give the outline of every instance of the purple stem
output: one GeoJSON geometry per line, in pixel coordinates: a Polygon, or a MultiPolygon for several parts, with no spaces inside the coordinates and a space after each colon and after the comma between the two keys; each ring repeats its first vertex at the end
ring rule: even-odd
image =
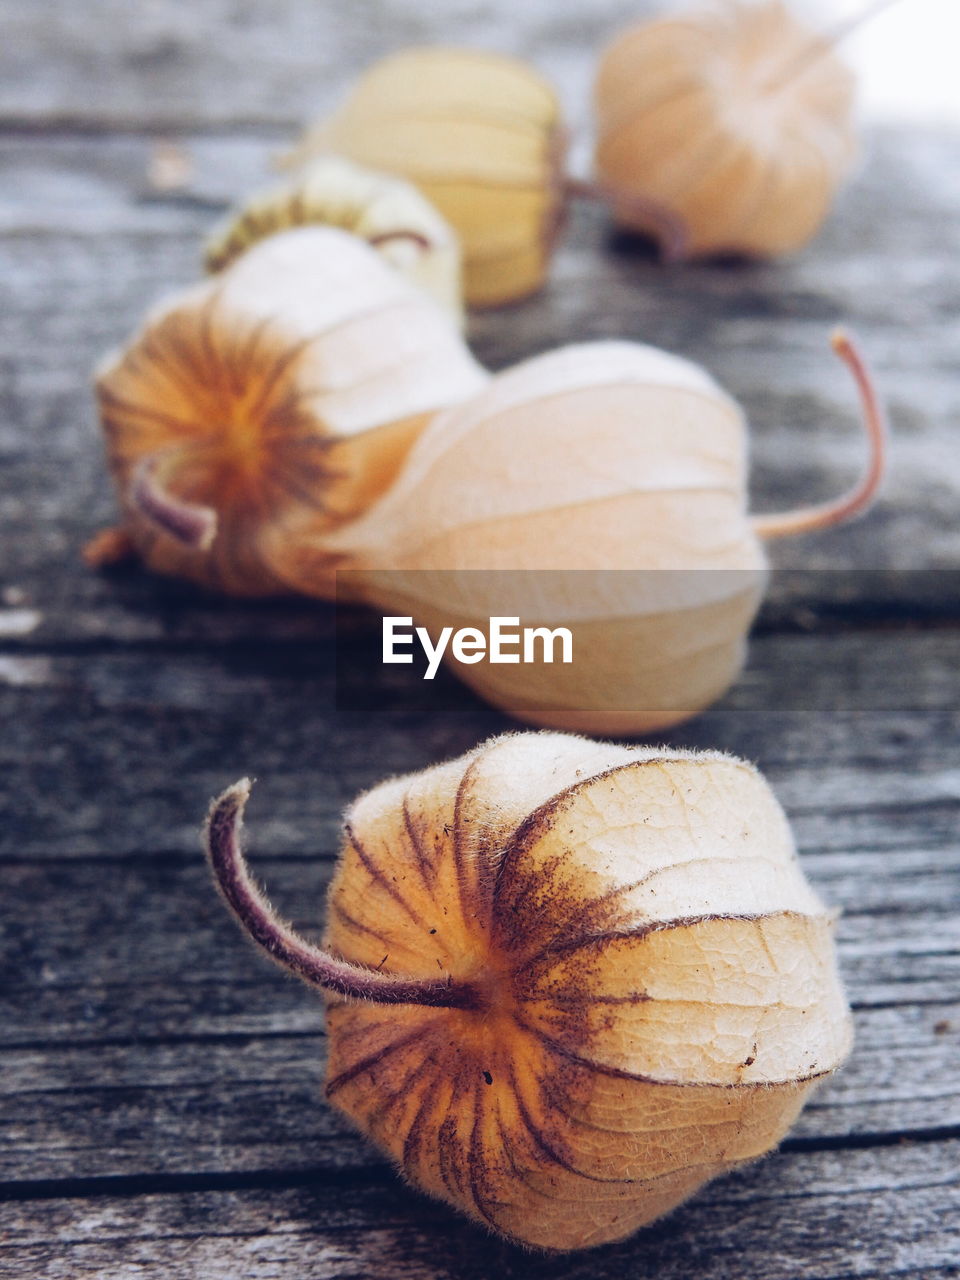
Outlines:
{"type": "Polygon", "coordinates": [[[129,501],[138,512],[160,530],[177,541],[187,549],[205,551],[212,545],[217,529],[217,515],[213,508],[183,501],[170,494],[157,477],[158,455],[147,455],[133,469],[129,491],[129,501]]]}
{"type": "Polygon", "coordinates": [[[281,966],[311,985],[351,998],[382,1004],[401,1004],[468,1009],[481,1007],[475,987],[452,978],[416,979],[385,973],[338,959],[306,941],[278,917],[250,875],[240,845],[241,820],[251,785],[245,778],[226,790],[212,805],[206,827],[206,847],[217,886],[246,934],[281,966]]]}

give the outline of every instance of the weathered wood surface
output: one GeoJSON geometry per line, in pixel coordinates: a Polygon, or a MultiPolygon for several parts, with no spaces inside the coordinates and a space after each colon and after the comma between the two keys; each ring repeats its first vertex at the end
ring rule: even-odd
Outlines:
{"type": "MultiPolygon", "coordinates": [[[[401,1186],[386,1163],[321,1102],[325,1042],[319,1001],[248,949],[207,884],[197,833],[209,796],[245,772],[259,777],[249,812],[251,854],[282,911],[317,933],[344,803],[383,776],[427,765],[512,725],[443,676],[433,714],[400,672],[370,666],[374,711],[337,711],[331,674],[332,610],[297,600],[237,605],[131,570],[97,576],[78,564],[79,546],[113,514],[89,391],[89,370],[160,294],[195,277],[200,239],[228,201],[270,175],[270,159],[305,117],[332,104],[356,69],[380,53],[420,39],[488,44],[532,57],[559,81],[582,142],[591,48],[644,6],[621,0],[408,6],[385,0],[351,6],[270,1],[0,3],[0,875],[0,1276],[46,1280],[208,1277],[212,1280],[480,1280],[503,1277],[770,1280],[960,1276],[960,911],[960,472],[956,436],[960,407],[960,134],[895,128],[870,133],[862,166],[815,245],[782,264],[662,268],[636,246],[611,239],[601,210],[575,209],[547,291],[522,306],[473,318],[469,334],[481,359],[497,368],[561,342],[616,335],[653,341],[705,363],[746,406],[754,426],[753,505],[768,510],[829,496],[854,477],[861,456],[853,390],[825,347],[830,327],[843,320],[860,333],[887,393],[896,430],[884,503],[859,525],[775,548],[775,561],[798,571],[775,577],[742,680],[716,707],[664,737],[678,745],[723,747],[758,761],[786,806],[811,880],[839,910],[839,955],[854,1011],[858,1044],[849,1065],[820,1091],[779,1154],[706,1189],[689,1205],[625,1245],[552,1261],[502,1245],[401,1186]],[[193,161],[188,190],[162,196],[146,180],[157,135],[174,133],[193,161]]],[[[372,653],[377,634],[356,616],[356,645],[372,653]]]]}
{"type": "Polygon", "coordinates": [[[855,1011],[858,1047],[850,1064],[810,1105],[781,1154],[702,1193],[693,1204],[629,1245],[561,1262],[530,1261],[399,1188],[384,1163],[321,1102],[324,1042],[318,1001],[261,961],[242,941],[210,889],[195,846],[206,796],[254,762],[261,776],[249,814],[253,853],[281,909],[314,932],[336,844],[336,811],[353,792],[385,773],[458,751],[502,722],[464,697],[458,717],[404,713],[401,691],[384,681],[384,713],[331,718],[329,679],[297,645],[262,652],[115,652],[14,654],[15,661],[42,663],[35,680],[2,690],[3,722],[21,726],[16,748],[6,739],[2,771],[10,785],[2,864],[7,915],[0,1057],[5,1085],[0,1125],[7,1140],[0,1164],[3,1276],[389,1276],[591,1275],[737,1276],[747,1255],[752,1276],[956,1275],[956,1139],[960,1132],[960,936],[957,919],[960,703],[955,630],[766,634],[755,641],[748,676],[724,704],[670,735],[675,742],[716,742],[759,759],[788,807],[811,879],[844,913],[838,925],[841,961],[855,1011]],[[917,678],[898,684],[898,668],[917,678]]]}
{"type": "Polygon", "coordinates": [[[301,4],[296,0],[206,0],[185,7],[179,0],[156,0],[130,7],[121,0],[101,0],[80,10],[68,0],[45,0],[29,9],[16,0],[1,0],[0,23],[6,37],[0,49],[0,123],[30,129],[59,127],[136,132],[201,126],[218,131],[297,125],[306,116],[332,106],[353,78],[371,60],[414,43],[445,43],[495,49],[531,59],[562,83],[576,106],[585,101],[592,68],[584,55],[629,22],[657,7],[653,0],[593,0],[589,6],[565,3],[454,0],[430,7],[378,0],[353,5],[301,4]]]}
{"type": "MultiPolygon", "coordinates": [[[[791,261],[735,267],[700,265],[668,269],[610,240],[600,209],[576,211],[546,292],[523,306],[475,316],[470,335],[480,359],[496,368],[563,342],[622,335],[657,343],[704,363],[744,405],[754,426],[752,491],[756,510],[785,508],[837,494],[855,478],[863,456],[854,389],[826,346],[830,329],[841,320],[859,331],[889,401],[894,430],[890,475],[883,501],[869,518],[850,527],[773,546],[775,563],[810,570],[943,570],[960,566],[955,430],[960,408],[955,361],[960,339],[960,230],[950,175],[960,171],[960,134],[874,133],[869,161],[814,246],[791,261]]],[[[0,272],[4,304],[0,317],[6,411],[0,438],[6,476],[2,500],[8,582],[58,584],[58,607],[86,637],[120,625],[112,591],[90,575],[57,573],[93,530],[110,519],[114,503],[103,473],[89,383],[94,363],[134,330],[146,305],[198,273],[199,240],[225,201],[268,175],[270,146],[250,142],[186,139],[196,155],[192,197],[145,197],[149,142],[130,138],[12,138],[0,139],[0,272]]],[[[807,594],[838,590],[827,574],[807,594]]],[[[900,578],[888,586],[895,597],[916,581],[900,578]]]]}
{"type": "MultiPolygon", "coordinates": [[[[459,753],[507,722],[463,692],[449,675],[437,680],[447,708],[431,716],[409,701],[393,667],[388,678],[372,656],[369,669],[382,696],[380,712],[334,715],[329,652],[291,645],[186,654],[152,648],[145,653],[7,654],[0,704],[3,721],[18,731],[0,738],[0,770],[6,787],[1,853],[22,858],[125,857],[164,851],[187,857],[197,849],[197,833],[209,796],[248,771],[259,775],[250,822],[257,820],[262,850],[275,855],[334,852],[341,806],[381,777],[459,753]]],[[[960,649],[954,629],[891,634],[887,631],[757,637],[744,678],[719,705],[663,737],[680,745],[710,744],[753,758],[765,770],[794,817],[801,847],[810,850],[861,842],[951,838],[950,816],[960,803],[960,698],[956,678],[960,649]],[[877,828],[876,812],[890,811],[877,828]],[[931,828],[940,813],[946,826],[931,828]]]]}
{"type": "Polygon", "coordinates": [[[100,1195],[19,1204],[0,1259],[0,1275],[51,1280],[109,1276],[113,1280],[155,1275],[171,1280],[268,1280],[288,1276],[343,1280],[382,1276],[405,1280],[592,1280],[622,1276],[668,1280],[772,1280],[812,1276],[877,1280],[946,1280],[957,1275],[960,1252],[956,1174],[960,1143],[852,1150],[841,1160],[834,1151],[811,1154],[782,1153],[725,1180],[643,1234],[642,1247],[629,1243],[562,1260],[538,1258],[496,1243],[439,1207],[424,1204],[398,1185],[311,1176],[292,1188],[262,1190],[198,1188],[188,1193],[119,1195],[104,1187],[100,1195]],[[57,1257],[51,1257],[50,1233],[62,1241],[57,1257]],[[760,1242],[759,1248],[745,1252],[744,1240],[760,1242]]]}

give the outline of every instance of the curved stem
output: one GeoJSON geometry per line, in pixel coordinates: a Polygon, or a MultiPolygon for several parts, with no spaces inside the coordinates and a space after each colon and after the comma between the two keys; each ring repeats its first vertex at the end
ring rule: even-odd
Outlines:
{"type": "Polygon", "coordinates": [[[217,529],[217,515],[213,508],[183,501],[170,494],[158,478],[157,471],[161,458],[155,454],[142,459],[134,468],[127,497],[137,512],[162,532],[176,540],[187,549],[205,551],[212,545],[217,529]]]}
{"type": "Polygon", "coordinates": [[[900,0],[874,0],[858,13],[847,18],[831,30],[816,36],[784,67],[761,87],[765,92],[776,92],[788,85],[850,34],[900,0]]]}
{"type": "Polygon", "coordinates": [[[303,939],[279,918],[251,877],[240,847],[242,816],[252,783],[244,778],[224,792],[212,805],[206,826],[205,842],[214,877],[222,895],[246,934],[277,963],[309,984],[354,999],[384,1004],[408,1004],[465,1009],[479,1007],[476,989],[451,978],[427,979],[408,978],[381,972],[340,960],[303,939]]]}
{"type": "Polygon", "coordinates": [[[877,495],[885,470],[888,432],[885,413],[879,399],[871,373],[856,343],[844,330],[838,328],[831,337],[831,346],[853,375],[860,393],[864,425],[870,449],[868,464],[862,477],[852,489],[834,501],[785,513],[753,517],[753,529],[763,539],[775,539],[821,529],[846,522],[865,512],[877,495]]]}
{"type": "Polygon", "coordinates": [[[412,243],[423,252],[427,252],[431,247],[431,241],[423,234],[409,229],[399,229],[380,233],[367,237],[368,243],[373,247],[377,248],[397,240],[403,240],[412,243]]]}
{"type": "Polygon", "coordinates": [[[689,235],[685,221],[676,213],[657,201],[636,193],[623,191],[614,185],[600,181],[591,181],[567,176],[564,189],[569,197],[614,204],[629,217],[635,217],[637,225],[649,230],[657,241],[663,261],[670,263],[684,261],[688,255],[689,235]]]}

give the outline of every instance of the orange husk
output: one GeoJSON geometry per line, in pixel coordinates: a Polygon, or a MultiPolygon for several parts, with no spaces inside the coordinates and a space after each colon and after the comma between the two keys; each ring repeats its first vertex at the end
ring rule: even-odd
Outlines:
{"type": "Polygon", "coordinates": [[[218,276],[176,295],[155,309],[129,345],[100,365],[95,382],[110,466],[123,505],[125,530],[149,568],[236,595],[268,595],[295,589],[321,594],[331,590],[337,559],[324,553],[311,555],[309,580],[300,577],[298,550],[360,513],[388,487],[419,432],[436,410],[466,397],[484,384],[487,376],[465,349],[447,313],[385,264],[374,250],[357,238],[333,228],[308,227],[277,234],[255,246],[218,276]]]}
{"type": "Polygon", "coordinates": [[[722,0],[712,6],[639,24],[616,39],[603,54],[595,85],[597,132],[594,168],[610,195],[613,216],[624,226],[648,229],[630,208],[631,197],[644,197],[672,213],[686,226],[688,254],[731,252],[764,257],[794,251],[811,239],[823,222],[857,151],[853,118],[854,77],[832,51],[829,40],[808,29],[781,0],[722,0]]]}
{"type": "Polygon", "coordinates": [[[274,959],[328,992],[328,1098],[392,1157],[410,1182],[516,1242],[554,1251],[581,1249],[623,1238],[674,1207],[713,1177],[763,1154],[781,1140],[817,1083],[843,1061],[851,1045],[851,1022],[833,957],[833,918],[804,879],[783,812],[755,768],[719,753],[616,746],[547,732],[499,737],[451,762],[377,786],[348,809],[343,850],[329,896],[325,951],[304,942],[249,890],[236,842],[237,804],[229,792],[212,811],[211,844],[219,882],[244,927],[274,959]]]}
{"type": "Polygon", "coordinates": [[[636,344],[610,341],[563,348],[501,373],[476,397],[432,422],[383,501],[332,539],[354,571],[349,580],[385,613],[413,616],[435,636],[443,625],[487,627],[490,616],[520,616],[526,626],[572,627],[575,659],[571,665],[456,665],[457,674],[490,701],[525,721],[598,733],[641,733],[688,717],[723,694],[742,666],[745,636],[762,595],[766,561],[746,511],[746,425],[739,409],[705,372],[676,356],[636,344]]]}
{"type": "Polygon", "coordinates": [[[341,554],[350,591],[389,615],[414,618],[436,642],[443,628],[489,630],[491,617],[518,618],[521,626],[571,630],[573,662],[453,662],[457,674],[486,699],[521,720],[551,727],[618,735],[650,732],[689,718],[722,696],[739,674],[746,656],[746,637],[767,583],[764,541],[825,528],[864,512],[875,498],[883,475],[886,430],[881,406],[863,358],[849,336],[838,332],[833,343],[854,374],[862,399],[869,452],[862,480],[835,501],[795,511],[752,517],[747,503],[747,425],[741,410],[704,370],[674,355],[635,343],[608,341],[561,348],[497,375],[473,398],[438,415],[418,440],[392,486],[364,517],[334,532],[325,547],[341,554]]]}
{"type": "Polygon", "coordinates": [[[335,115],[311,129],[289,160],[294,163],[331,151],[376,169],[400,175],[416,185],[460,236],[464,259],[464,294],[468,305],[496,305],[529,295],[543,284],[563,204],[562,178],[565,138],[558,101],[550,85],[524,62],[492,53],[439,47],[408,49],[378,62],[363,75],[335,115]]]}

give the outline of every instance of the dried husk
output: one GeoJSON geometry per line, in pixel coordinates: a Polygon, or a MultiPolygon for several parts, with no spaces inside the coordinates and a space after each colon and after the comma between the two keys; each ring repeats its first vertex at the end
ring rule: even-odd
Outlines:
{"type": "Polygon", "coordinates": [[[376,169],[401,175],[416,185],[459,234],[464,257],[464,294],[469,305],[495,305],[523,297],[541,287],[562,208],[562,171],[565,140],[558,101],[551,87],[532,68],[517,60],[492,53],[437,47],[409,49],[378,62],[364,74],[338,112],[309,132],[292,159],[303,159],[329,150],[376,169]]]}
{"type": "MultiPolygon", "coordinates": [[[[802,876],[784,813],[755,768],[719,753],[615,746],[552,733],[498,737],[457,760],[379,785],[349,808],[342,857],[330,890],[326,945],[364,983],[417,980],[433,991],[439,974],[449,979],[453,1007],[375,1003],[328,995],[328,1098],[394,1159],[409,1181],[516,1241],[552,1250],[580,1249],[620,1239],[671,1209],[713,1177],[771,1149],[782,1139],[814,1086],[849,1053],[852,1027],[835,964],[831,917],[802,876]]],[[[281,963],[286,925],[264,918],[262,898],[240,921],[281,963]]]]}
{"type": "Polygon", "coordinates": [[[459,242],[453,230],[410,182],[367,169],[338,156],[324,156],[307,163],[294,178],[272,185],[253,195],[215,229],[206,243],[205,264],[210,271],[220,271],[262,238],[298,226],[321,224],[338,227],[368,241],[386,261],[454,313],[459,323],[462,318],[459,242]]]}
{"type": "Polygon", "coordinates": [[[365,242],[336,228],[310,227],[281,232],[257,244],[220,275],[175,295],[152,312],[132,342],[98,369],[96,387],[111,470],[123,505],[125,532],[150,568],[237,595],[266,595],[293,589],[331,593],[336,559],[324,551],[311,555],[309,583],[298,579],[298,549],[363,511],[389,484],[418,433],[435,410],[468,397],[488,378],[466,350],[447,313],[390,267],[365,242]]]}
{"type": "Polygon", "coordinates": [[[746,424],[739,408],[702,369],[676,356],[639,344],[612,341],[572,346],[532,359],[496,377],[473,399],[438,416],[423,433],[384,499],[332,539],[360,592],[385,612],[413,616],[436,637],[442,625],[488,627],[490,616],[519,616],[525,626],[571,627],[575,639],[573,665],[456,665],[457,674],[490,701],[524,720],[555,727],[618,734],[648,731],[689,717],[724,693],[742,666],[746,635],[765,586],[765,556],[746,510],[746,424]]]}
{"type": "Polygon", "coordinates": [[[612,197],[613,214],[622,225],[648,229],[628,198],[639,195],[679,215],[686,227],[688,253],[732,252],[764,256],[789,252],[805,244],[818,230],[854,157],[853,77],[822,39],[800,22],[782,0],[722,0],[711,7],[643,23],[622,34],[603,55],[594,89],[598,133],[594,166],[603,185],[623,198],[612,197]]]}

